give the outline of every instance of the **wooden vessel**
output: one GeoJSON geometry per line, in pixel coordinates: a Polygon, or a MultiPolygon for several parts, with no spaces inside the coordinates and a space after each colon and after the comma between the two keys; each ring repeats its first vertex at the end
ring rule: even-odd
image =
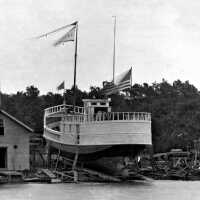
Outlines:
{"type": "Polygon", "coordinates": [[[90,155],[103,152],[104,156],[108,156],[106,152],[112,157],[116,153],[119,157],[120,152],[129,151],[133,153],[134,149],[142,149],[147,145],[151,145],[151,114],[142,112],[112,112],[109,104],[111,100],[109,99],[83,99],[84,107],[75,107],[73,112],[73,106],[65,104],[53,107],[47,108],[44,115],[44,136],[49,143],[50,146],[63,152],[70,154],[74,154],[78,151],[78,155],[90,155]]]}
{"type": "MultiPolygon", "coordinates": [[[[78,21],[75,22],[39,36],[36,38],[41,38],[59,31],[68,27],[72,27],[63,37],[56,42],[56,45],[71,41],[75,41],[74,66],[74,92],[73,106],[65,104],[45,109],[44,118],[44,137],[48,140],[49,146],[59,150],[59,152],[67,152],[68,154],[83,155],[90,155],[95,154],[102,155],[110,155],[110,156],[123,154],[129,152],[134,152],[134,154],[146,145],[151,145],[151,117],[150,113],[119,112],[112,112],[111,108],[109,104],[111,100],[109,99],[83,99],[84,107],[76,107],[76,78],[77,56],[78,21]]],[[[113,78],[111,86],[117,86],[109,88],[109,93],[110,95],[112,90],[121,91],[130,87],[132,82],[132,78],[131,74],[132,70],[125,75],[117,85],[115,79],[115,38],[114,41],[113,70],[113,78]],[[128,74],[128,81],[127,79],[128,74]]],[[[59,85],[58,89],[65,89],[63,84],[61,88],[59,85]]],[[[116,16],[115,18],[115,25],[116,23],[116,16]]],[[[114,39],[115,37],[115,30],[114,32],[114,39]]]]}

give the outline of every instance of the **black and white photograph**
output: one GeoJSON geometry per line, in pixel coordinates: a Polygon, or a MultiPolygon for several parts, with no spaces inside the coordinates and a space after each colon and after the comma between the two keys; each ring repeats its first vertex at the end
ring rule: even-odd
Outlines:
{"type": "Polygon", "coordinates": [[[200,55],[200,1],[196,0],[52,0],[45,1],[36,0],[0,0],[0,199],[5,200],[198,200],[200,195],[200,55]]]}

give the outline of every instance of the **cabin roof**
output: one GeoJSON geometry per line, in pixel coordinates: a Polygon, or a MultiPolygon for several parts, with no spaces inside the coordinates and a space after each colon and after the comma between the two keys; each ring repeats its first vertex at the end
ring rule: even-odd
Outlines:
{"type": "Polygon", "coordinates": [[[0,108],[0,113],[7,117],[21,126],[27,130],[31,132],[34,132],[34,130],[19,120],[17,119],[16,118],[5,111],[1,109],[0,108]]]}
{"type": "Polygon", "coordinates": [[[81,101],[86,102],[109,102],[112,100],[109,98],[107,99],[84,99],[81,101]]]}

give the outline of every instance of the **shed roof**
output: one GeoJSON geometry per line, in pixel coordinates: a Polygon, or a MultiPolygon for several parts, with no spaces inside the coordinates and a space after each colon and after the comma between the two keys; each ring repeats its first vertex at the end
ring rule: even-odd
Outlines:
{"type": "Polygon", "coordinates": [[[0,113],[1,113],[7,117],[15,122],[20,125],[27,130],[31,132],[34,132],[34,130],[19,120],[17,119],[16,118],[5,111],[1,109],[0,108],[0,113]]]}

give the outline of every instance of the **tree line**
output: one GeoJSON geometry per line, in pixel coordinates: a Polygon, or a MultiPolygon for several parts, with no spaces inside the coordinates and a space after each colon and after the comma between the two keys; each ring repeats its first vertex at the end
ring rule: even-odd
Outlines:
{"type": "MultiPolygon", "coordinates": [[[[126,91],[130,94],[128,98],[123,94],[114,94],[110,96],[112,100],[111,104],[113,111],[142,112],[150,112],[152,115],[152,137],[154,149],[155,152],[163,152],[168,151],[173,148],[181,148],[185,150],[193,145],[193,141],[200,138],[200,93],[196,87],[187,81],[183,82],[179,80],[174,81],[172,84],[163,79],[160,83],[156,83],[149,84],[145,83],[141,84],[135,84],[129,89],[126,91]]],[[[26,91],[20,91],[15,94],[2,94],[2,108],[10,114],[22,121],[34,129],[37,133],[42,133],[43,129],[43,114],[45,108],[61,104],[63,103],[63,98],[61,94],[49,92],[46,94],[40,95],[40,90],[33,85],[26,87],[26,91]]],[[[83,106],[82,99],[87,98],[104,98],[104,97],[99,87],[92,86],[88,92],[82,91],[76,86],[76,102],[78,106],[83,106]]],[[[73,104],[73,88],[66,90],[65,94],[66,104],[73,104]]]]}

